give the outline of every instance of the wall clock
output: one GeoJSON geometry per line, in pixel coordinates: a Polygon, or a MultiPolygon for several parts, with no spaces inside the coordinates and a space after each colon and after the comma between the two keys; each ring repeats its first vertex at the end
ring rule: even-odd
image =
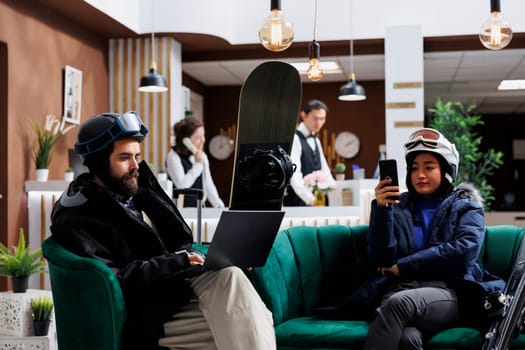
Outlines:
{"type": "Polygon", "coordinates": [[[346,131],[339,133],[336,137],[334,145],[335,150],[337,154],[344,158],[353,158],[358,154],[360,146],[360,142],[358,137],[353,133],[346,131]]]}
{"type": "Polygon", "coordinates": [[[219,160],[225,160],[230,156],[234,149],[234,144],[232,139],[225,135],[218,134],[211,139],[209,143],[209,151],[211,155],[215,158],[219,160]]]}

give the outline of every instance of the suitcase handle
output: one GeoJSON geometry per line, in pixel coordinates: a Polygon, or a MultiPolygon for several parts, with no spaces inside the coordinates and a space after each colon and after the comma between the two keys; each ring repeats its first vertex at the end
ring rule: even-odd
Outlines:
{"type": "Polygon", "coordinates": [[[197,236],[196,243],[201,244],[202,242],[202,233],[201,229],[202,221],[202,201],[204,193],[202,189],[190,188],[175,188],[173,191],[174,197],[177,198],[179,194],[190,195],[195,195],[197,198],[197,236]]]}
{"type": "Polygon", "coordinates": [[[204,195],[204,191],[202,189],[190,188],[176,188],[172,190],[175,197],[176,198],[177,198],[179,194],[188,195],[194,195],[196,196],[198,200],[202,200],[204,195]]]}

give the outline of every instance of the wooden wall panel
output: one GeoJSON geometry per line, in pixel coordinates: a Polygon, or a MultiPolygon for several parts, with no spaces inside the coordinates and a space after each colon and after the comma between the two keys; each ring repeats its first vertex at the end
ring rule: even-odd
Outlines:
{"type": "MultiPolygon", "coordinates": [[[[110,100],[110,111],[118,113],[133,110],[138,112],[149,131],[148,136],[141,145],[144,159],[153,165],[155,171],[164,165],[165,155],[169,147],[170,133],[170,103],[168,93],[142,93],[137,90],[141,77],[149,72],[152,59],[152,46],[151,37],[134,39],[111,39],[109,47],[110,55],[110,89],[112,93],[110,100]]],[[[172,41],[168,38],[155,38],[156,60],[157,70],[167,81],[168,87],[170,87],[170,56],[172,41]]]]}

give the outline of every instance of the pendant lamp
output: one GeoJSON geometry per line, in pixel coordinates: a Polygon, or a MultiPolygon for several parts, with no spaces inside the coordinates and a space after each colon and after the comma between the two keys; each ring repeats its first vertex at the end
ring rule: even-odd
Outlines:
{"type": "Polygon", "coordinates": [[[482,44],[487,48],[493,50],[500,50],[507,46],[511,41],[513,32],[509,23],[502,17],[501,12],[500,0],[490,0],[491,15],[482,25],[480,31],[479,38],[482,44]]]}
{"type": "Polygon", "coordinates": [[[344,85],[340,89],[338,99],[342,101],[358,101],[365,100],[366,96],[364,88],[356,82],[354,68],[353,42],[352,33],[352,1],[350,1],[350,70],[349,81],[344,85]]]}
{"type": "Polygon", "coordinates": [[[314,40],[309,45],[309,55],[310,65],[306,73],[308,78],[312,81],[318,81],[322,79],[324,75],[323,71],[319,65],[320,49],[320,44],[314,40]]]}
{"type": "Polygon", "coordinates": [[[154,32],[153,27],[154,22],[153,17],[153,0],[152,3],[152,22],[151,45],[152,56],[149,72],[140,79],[140,83],[137,91],[144,92],[155,93],[164,92],[168,90],[167,84],[165,78],[157,72],[156,63],[156,49],[154,32]]]}
{"type": "Polygon", "coordinates": [[[312,81],[318,81],[322,79],[324,75],[323,71],[319,65],[320,53],[320,44],[315,40],[316,34],[317,7],[317,0],[315,0],[314,24],[313,35],[313,41],[309,45],[309,60],[310,64],[308,69],[306,73],[308,78],[312,81]]]}
{"type": "Polygon", "coordinates": [[[278,52],[286,50],[292,44],[294,37],[293,25],[281,14],[281,0],[271,0],[271,13],[263,22],[259,31],[259,39],[262,45],[269,51],[278,52]]]}

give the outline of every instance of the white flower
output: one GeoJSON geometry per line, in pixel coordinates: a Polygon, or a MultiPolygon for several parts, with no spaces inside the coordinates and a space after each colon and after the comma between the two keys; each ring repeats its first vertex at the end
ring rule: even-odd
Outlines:
{"type": "Polygon", "coordinates": [[[312,187],[314,190],[319,189],[329,191],[335,187],[335,182],[322,171],[318,170],[306,175],[303,179],[306,185],[312,187]]]}

